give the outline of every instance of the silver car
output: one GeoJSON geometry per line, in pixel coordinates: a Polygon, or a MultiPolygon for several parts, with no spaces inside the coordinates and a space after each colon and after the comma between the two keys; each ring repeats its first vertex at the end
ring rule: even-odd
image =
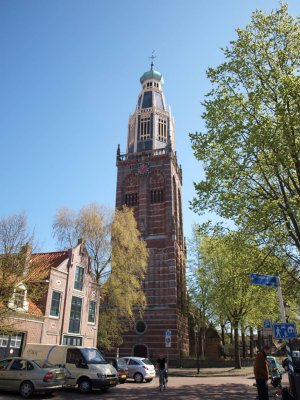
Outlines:
{"type": "Polygon", "coordinates": [[[41,392],[50,393],[57,389],[61,388],[66,382],[65,370],[64,368],[56,367],[48,363],[42,361],[16,357],[12,357],[0,360],[0,390],[14,391],[18,391],[22,397],[27,398],[31,397],[34,392],[41,392]]]}
{"type": "Polygon", "coordinates": [[[141,383],[145,380],[146,382],[150,382],[155,376],[156,375],[155,368],[152,362],[147,358],[145,358],[129,356],[130,357],[123,357],[126,361],[128,368],[128,378],[133,378],[137,383],[141,383]]]}

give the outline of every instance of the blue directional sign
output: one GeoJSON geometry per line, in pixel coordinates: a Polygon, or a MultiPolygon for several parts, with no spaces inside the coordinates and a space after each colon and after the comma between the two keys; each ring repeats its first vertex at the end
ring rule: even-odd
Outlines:
{"type": "Polygon", "coordinates": [[[272,320],[268,319],[267,319],[263,321],[263,329],[266,330],[271,330],[272,332],[272,320]]]}
{"type": "Polygon", "coordinates": [[[278,277],[269,275],[266,275],[251,273],[250,276],[251,283],[254,284],[266,286],[270,286],[277,287],[278,285],[278,277]]]}
{"type": "Polygon", "coordinates": [[[295,323],[275,323],[274,325],[273,323],[273,328],[274,338],[277,339],[289,339],[296,338],[297,336],[296,326],[295,323]]]}
{"type": "Polygon", "coordinates": [[[165,337],[171,337],[172,333],[170,329],[167,329],[165,332],[165,337]]]}

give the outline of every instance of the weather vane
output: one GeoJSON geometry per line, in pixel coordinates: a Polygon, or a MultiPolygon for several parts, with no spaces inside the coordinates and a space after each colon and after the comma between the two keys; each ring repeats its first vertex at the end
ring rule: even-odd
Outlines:
{"type": "Polygon", "coordinates": [[[154,62],[153,64],[153,60],[157,57],[155,56],[154,55],[155,50],[153,50],[152,53],[152,55],[148,58],[152,59],[151,64],[151,70],[153,70],[154,62]]]}

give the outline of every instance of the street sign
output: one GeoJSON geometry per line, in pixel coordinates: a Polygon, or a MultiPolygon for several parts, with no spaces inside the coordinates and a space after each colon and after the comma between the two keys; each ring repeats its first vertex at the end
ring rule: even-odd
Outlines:
{"type": "Polygon", "coordinates": [[[263,321],[263,331],[266,333],[272,334],[272,320],[268,319],[267,319],[263,321]]]}
{"type": "Polygon", "coordinates": [[[251,283],[254,284],[266,286],[270,286],[277,287],[279,286],[278,282],[278,278],[277,276],[265,275],[251,273],[250,276],[251,283]]]}
{"type": "Polygon", "coordinates": [[[167,347],[171,347],[171,336],[165,336],[165,346],[167,347]]]}
{"type": "Polygon", "coordinates": [[[277,339],[289,339],[296,338],[297,336],[296,327],[295,323],[276,323],[278,324],[273,324],[273,328],[274,338],[277,339]]]}
{"type": "Polygon", "coordinates": [[[167,329],[165,332],[165,337],[171,337],[172,333],[170,329],[167,329]]]}

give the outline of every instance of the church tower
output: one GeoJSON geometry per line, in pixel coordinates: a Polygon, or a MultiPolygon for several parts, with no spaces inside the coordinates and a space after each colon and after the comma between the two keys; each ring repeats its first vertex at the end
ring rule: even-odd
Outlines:
{"type": "Polygon", "coordinates": [[[186,271],[185,267],[186,251],[183,233],[182,210],[182,171],[177,162],[175,147],[175,140],[174,121],[170,110],[167,106],[162,88],[164,83],[161,73],[154,70],[152,62],[150,70],[144,73],[140,79],[141,87],[135,111],[129,118],[128,131],[127,149],[125,154],[121,154],[119,146],[117,153],[117,180],[116,207],[119,208],[125,204],[133,209],[140,230],[149,250],[148,266],[144,283],[144,290],[147,300],[147,307],[142,319],[136,321],[135,329],[122,337],[124,341],[119,350],[120,356],[131,355],[146,357],[153,359],[160,353],[168,354],[169,362],[174,365],[179,363],[182,357],[188,353],[188,330],[186,312],[186,271]]]}

